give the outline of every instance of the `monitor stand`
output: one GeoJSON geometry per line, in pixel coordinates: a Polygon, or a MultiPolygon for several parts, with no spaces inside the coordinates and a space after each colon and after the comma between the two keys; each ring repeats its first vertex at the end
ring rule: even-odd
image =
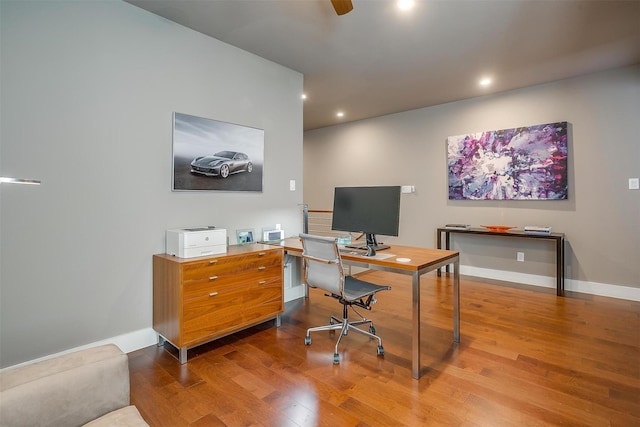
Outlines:
{"type": "Polygon", "coordinates": [[[376,234],[371,233],[366,233],[366,243],[361,245],[347,245],[346,247],[350,249],[368,250],[368,248],[373,248],[374,251],[389,249],[390,247],[389,245],[385,245],[377,242],[376,234]]]}

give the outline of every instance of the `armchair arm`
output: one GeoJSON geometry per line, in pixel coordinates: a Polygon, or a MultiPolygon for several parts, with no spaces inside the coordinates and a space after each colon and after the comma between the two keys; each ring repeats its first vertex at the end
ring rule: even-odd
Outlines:
{"type": "Polygon", "coordinates": [[[110,344],[72,353],[24,366],[8,369],[0,373],[0,426],[24,427],[51,426],[79,426],[112,411],[129,405],[130,392],[128,362],[128,358],[117,346],[110,344]]]}

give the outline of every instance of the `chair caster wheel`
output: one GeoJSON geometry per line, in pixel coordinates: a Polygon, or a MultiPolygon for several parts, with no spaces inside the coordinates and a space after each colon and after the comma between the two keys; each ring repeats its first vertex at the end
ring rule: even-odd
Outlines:
{"type": "Polygon", "coordinates": [[[376,335],[376,330],[374,326],[372,324],[369,329],[369,332],[374,335],[376,335]]]}
{"type": "Polygon", "coordinates": [[[307,344],[307,346],[311,344],[311,340],[310,336],[306,336],[308,337],[305,337],[305,341],[304,342],[306,346],[307,344]]]}
{"type": "Polygon", "coordinates": [[[384,355],[384,348],[382,346],[378,346],[377,349],[377,355],[384,355]]]}
{"type": "Polygon", "coordinates": [[[339,353],[338,355],[337,353],[333,355],[333,364],[336,365],[340,364],[340,358],[339,353]]]}

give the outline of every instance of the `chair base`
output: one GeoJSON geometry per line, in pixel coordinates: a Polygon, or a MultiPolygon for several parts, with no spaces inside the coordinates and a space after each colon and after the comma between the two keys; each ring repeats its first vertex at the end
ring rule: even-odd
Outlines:
{"type": "Polygon", "coordinates": [[[352,330],[369,337],[378,340],[377,355],[384,355],[384,350],[381,338],[375,334],[376,331],[372,321],[373,320],[363,319],[359,321],[350,322],[347,317],[340,319],[334,316],[331,316],[330,323],[327,325],[309,328],[306,333],[305,340],[305,345],[310,345],[311,341],[310,332],[341,330],[335,345],[333,359],[333,364],[340,364],[340,356],[338,352],[338,347],[342,337],[347,335],[349,330],[352,330]],[[365,325],[369,324],[369,331],[358,328],[359,325],[365,325]]]}

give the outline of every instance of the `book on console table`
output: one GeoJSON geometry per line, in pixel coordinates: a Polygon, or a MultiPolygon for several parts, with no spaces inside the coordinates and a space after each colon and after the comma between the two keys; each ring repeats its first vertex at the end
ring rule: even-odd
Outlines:
{"type": "Polygon", "coordinates": [[[528,234],[549,235],[551,234],[551,227],[545,226],[525,226],[524,229],[524,233],[528,234]]]}
{"type": "Polygon", "coordinates": [[[470,229],[470,225],[466,224],[447,224],[446,223],[445,228],[449,229],[462,230],[468,230],[470,229]]]}

